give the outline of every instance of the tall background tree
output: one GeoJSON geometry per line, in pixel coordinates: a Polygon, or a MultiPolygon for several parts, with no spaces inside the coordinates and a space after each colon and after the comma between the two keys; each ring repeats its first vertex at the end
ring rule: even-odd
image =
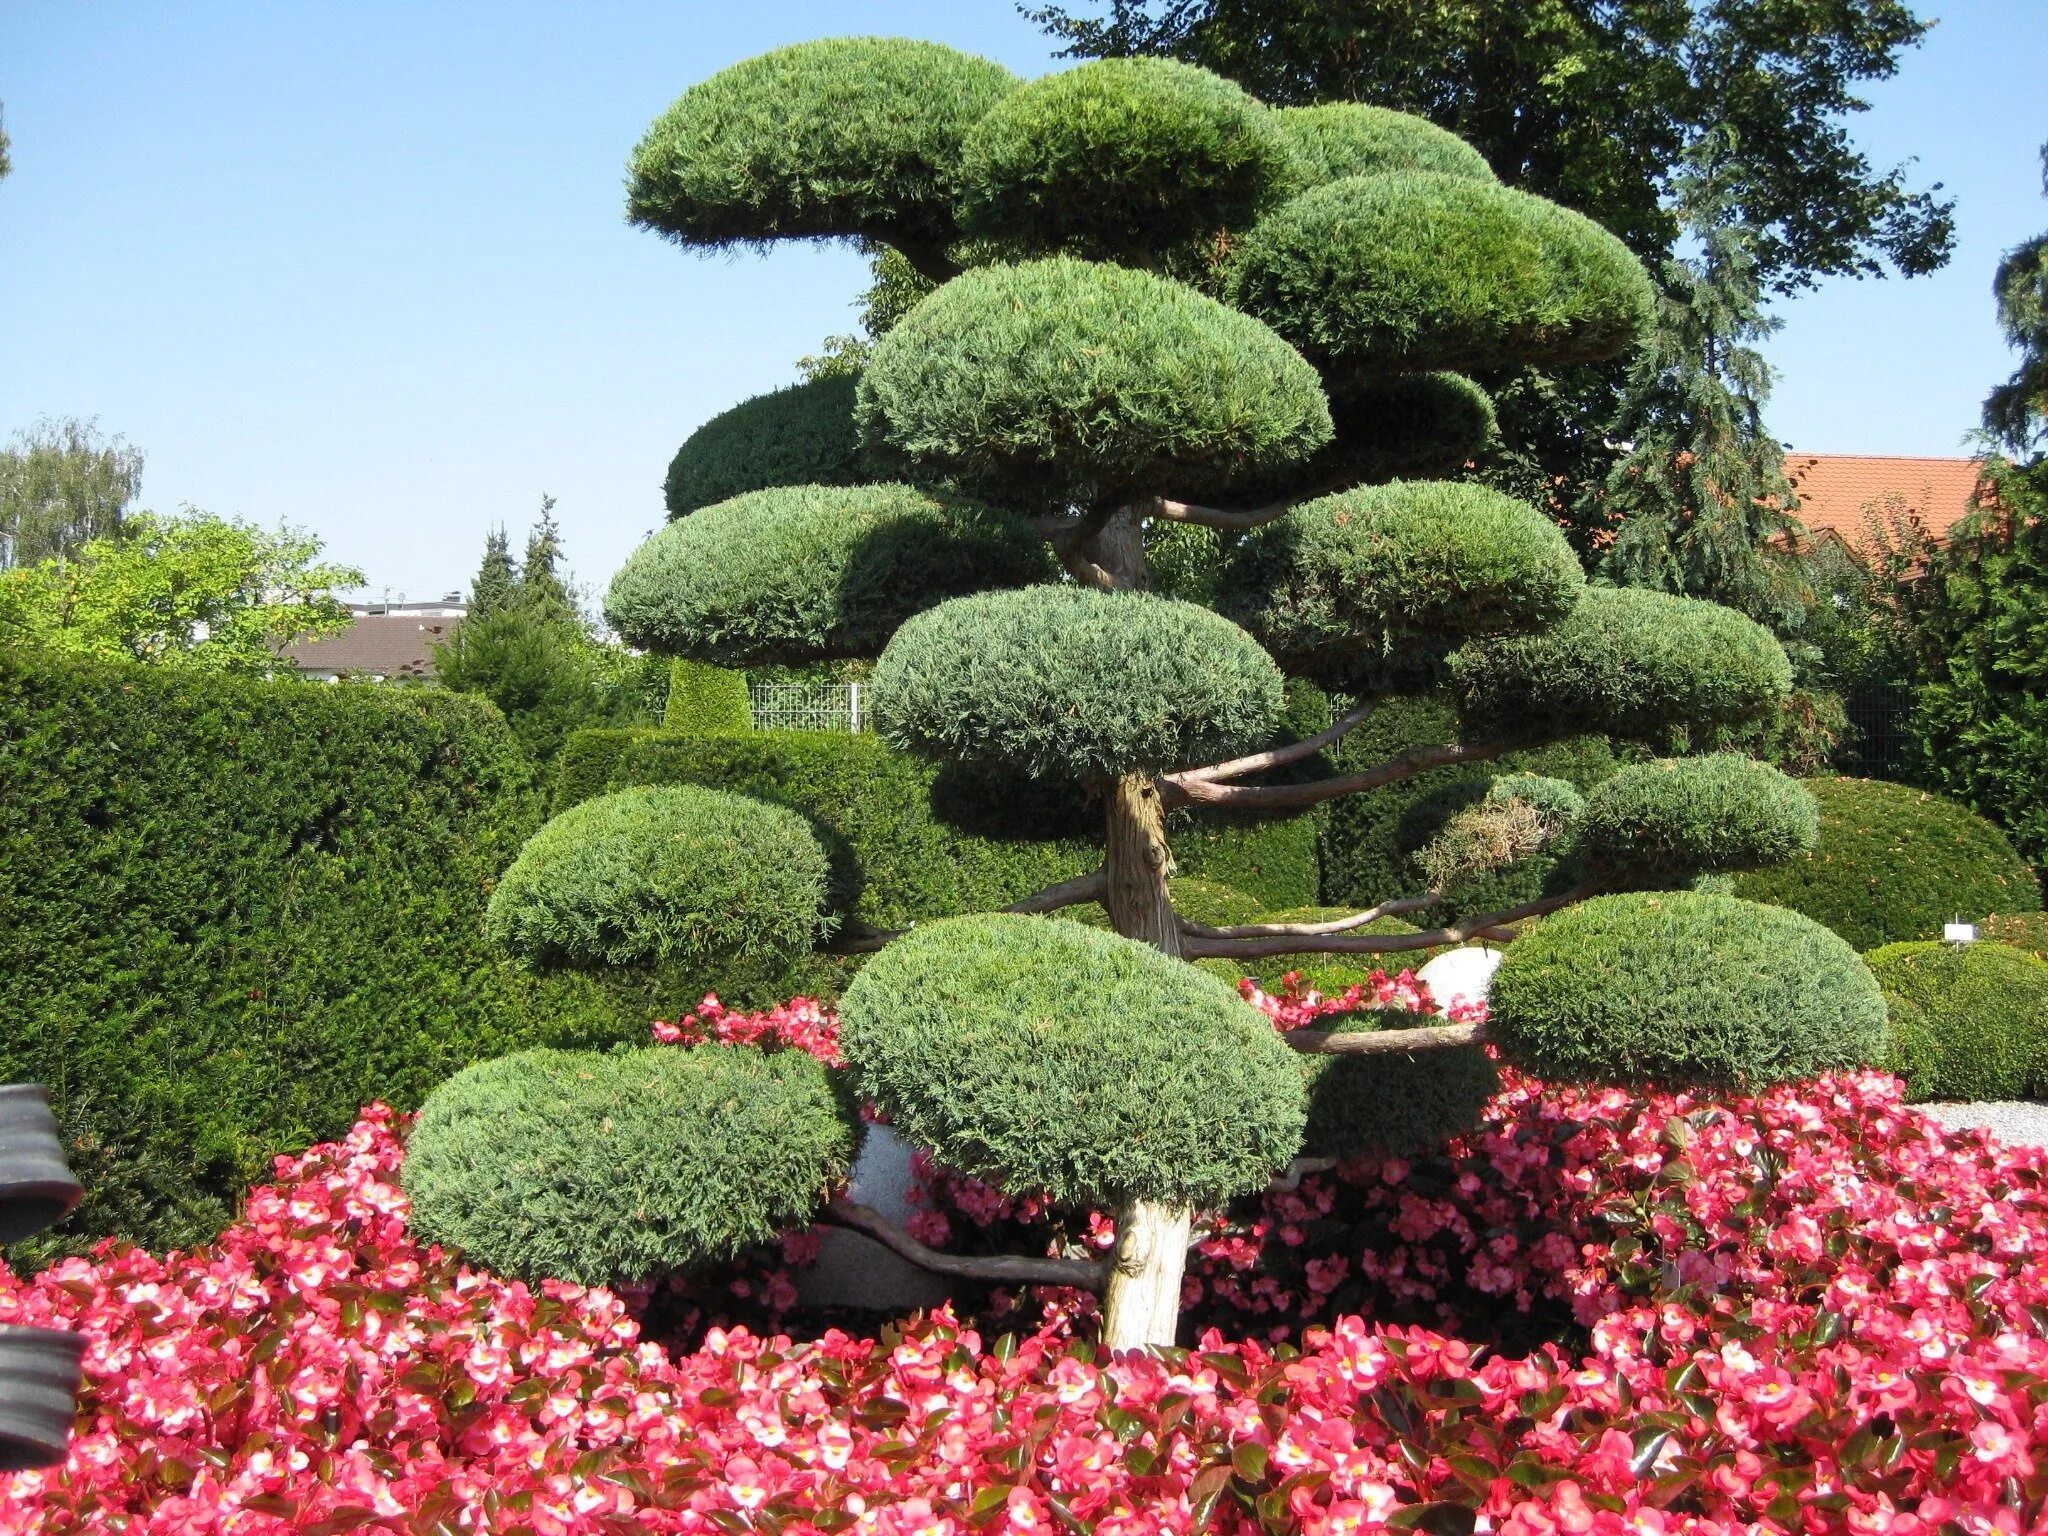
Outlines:
{"type": "MultiPolygon", "coordinates": [[[[672,520],[629,558],[608,589],[606,616],[631,643],[715,666],[876,657],[871,707],[883,737],[998,795],[1022,783],[1099,819],[1101,866],[982,913],[890,931],[840,931],[824,910],[826,848],[785,807],[697,787],[640,788],[584,800],[541,831],[493,892],[490,928],[532,965],[651,966],[725,942],[746,959],[819,941],[872,956],[842,998],[840,1049],[895,1128],[965,1174],[1117,1211],[1115,1260],[942,1258],[864,1208],[836,1203],[831,1216],[946,1272],[1096,1288],[1111,1346],[1172,1343],[1192,1209],[1259,1191],[1301,1146],[1337,1156],[1468,1126],[1497,1079],[1473,1026],[1277,1032],[1225,982],[1192,964],[1293,953],[1410,954],[1550,915],[1488,1027],[1508,1058],[1574,1075],[1754,1085],[1868,1057],[1883,1015],[1875,984],[1846,945],[1801,917],[1680,889],[1701,873],[1769,862],[1812,844],[1814,801],[1780,772],[1736,755],[1632,765],[1584,795],[1560,780],[1503,775],[1424,864],[1424,882],[1329,919],[1205,924],[1176,903],[1174,839],[1190,818],[1299,811],[1560,736],[1740,724],[1779,707],[1791,670],[1771,633],[1735,610],[1686,596],[1590,587],[1562,532],[1538,509],[1484,485],[1446,481],[1487,434],[1492,405],[1464,370],[1588,364],[1629,352],[1651,324],[1655,290],[1629,248],[1592,220],[1501,182],[1473,148],[1417,117],[1354,103],[1272,109],[1214,73],[1170,59],[1107,59],[1022,84],[997,65],[928,43],[857,37],[777,49],[691,87],[635,151],[628,212],[640,224],[700,250],[816,237],[886,244],[932,288],[867,353],[856,382],[828,376],[738,405],[686,442],[668,477],[672,520]],[[1458,739],[1334,772],[1323,757],[1391,697],[1436,684],[1458,699],[1458,739]],[[1210,606],[1153,590],[1154,554],[1183,529],[1222,545],[1210,606]],[[1345,695],[1340,715],[1303,733],[1282,725],[1289,676],[1345,695]],[[1504,898],[1486,883],[1509,857],[1553,854],[1534,887],[1504,898]],[[1111,933],[1043,915],[1095,905],[1111,933]]],[[[703,1258],[813,1210],[847,1151],[809,1068],[736,1096],[728,1047],[707,1047],[685,1067],[659,1051],[592,1070],[578,1123],[609,1124],[608,1103],[726,1103],[722,1130],[661,1154],[663,1192],[532,1207],[516,1150],[559,1120],[576,1063],[514,1058],[457,1080],[423,1114],[406,1175],[421,1230],[520,1262],[520,1248],[579,1277],[703,1258]],[[742,1161],[789,1126],[786,1174],[742,1161]]]]}
{"type": "Polygon", "coordinates": [[[45,418],[17,435],[0,454],[0,567],[33,565],[69,554],[88,541],[118,537],[125,514],[139,492],[144,454],[121,437],[103,438],[93,420],[45,418]]]}

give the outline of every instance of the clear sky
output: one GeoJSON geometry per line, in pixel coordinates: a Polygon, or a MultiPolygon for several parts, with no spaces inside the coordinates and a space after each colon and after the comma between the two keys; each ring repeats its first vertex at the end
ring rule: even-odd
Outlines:
{"type": "MultiPolygon", "coordinates": [[[[142,504],[166,511],[182,504],[312,528],[377,591],[423,597],[466,586],[488,527],[502,521],[522,535],[544,492],[554,494],[575,573],[598,587],[659,519],[666,461],[690,429],[735,400],[795,379],[794,360],[851,325],[864,265],[849,252],[786,245],[765,258],[689,255],[623,222],[623,165],[645,126],[686,86],[730,62],[788,41],[861,31],[923,36],[986,54],[1027,75],[1054,67],[1046,39],[1004,0],[833,0],[323,3],[0,1],[0,93],[16,171],[0,188],[0,438],[47,414],[94,416],[147,451],[142,504]]],[[[1917,156],[1917,174],[1958,196],[1956,260],[1932,279],[1837,283],[1781,307],[1788,326],[1770,350],[1783,375],[1769,420],[1777,435],[1808,451],[1956,453],[1989,384],[2009,370],[1987,294],[1998,253],[2048,224],[2035,151],[2048,132],[2048,0],[1929,0],[1942,23],[1858,122],[1860,140],[1881,165],[1917,156]]]]}

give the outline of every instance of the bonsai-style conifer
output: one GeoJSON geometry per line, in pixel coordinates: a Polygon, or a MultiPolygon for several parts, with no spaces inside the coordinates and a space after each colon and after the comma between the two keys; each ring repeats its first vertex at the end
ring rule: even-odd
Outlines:
{"type": "MultiPolygon", "coordinates": [[[[1474,807],[1430,888],[1391,892],[1366,911],[1305,922],[1196,923],[1174,909],[1171,812],[1291,811],[1577,732],[1640,738],[1755,719],[1779,706],[1791,675],[1773,637],[1735,611],[1656,593],[1589,589],[1560,532],[1536,509],[1476,485],[1391,477],[1456,471],[1491,426],[1491,403],[1461,371],[1609,359],[1639,342],[1653,307],[1650,280],[1621,243],[1583,216],[1499,184],[1474,150],[1417,118],[1351,105],[1272,111],[1223,79],[1165,60],[1103,60],[1021,86],[994,65],[925,43],[866,39],[800,44],[735,66],[691,89],[653,126],[632,160],[630,215],[684,245],[713,250],[790,238],[849,238],[896,248],[935,287],[874,348],[856,388],[810,386],[737,407],[686,444],[668,479],[677,519],[634,556],[611,587],[607,617],[632,644],[723,666],[873,655],[877,727],[893,744],[977,770],[1031,774],[1101,807],[1102,867],[991,915],[833,940],[877,952],[843,999],[844,1049],[860,1086],[904,1133],[984,1178],[1114,1205],[1122,1234],[1113,1267],[1041,1258],[1007,1274],[1103,1288],[1111,1346],[1172,1343],[1190,1208],[1259,1187],[1311,1138],[1338,1153],[1423,1141],[1469,1122],[1494,1080],[1478,1026],[1316,1030],[1282,1038],[1189,959],[1418,950],[1485,936],[1599,893],[1671,887],[1809,847],[1815,813],[1804,792],[1764,765],[1720,758],[1636,767],[1584,799],[1561,782],[1522,774],[1474,807]],[[1448,687],[1463,713],[1461,739],[1325,778],[1302,773],[1390,694],[1448,687]],[[1560,874],[1538,898],[1399,933],[1378,919],[1427,917],[1493,849],[1550,848],[1560,874]],[[1151,592],[1147,549],[1183,524],[1216,531],[1228,549],[1215,608],[1151,592]],[[1276,742],[1285,675],[1313,678],[1350,701],[1328,730],[1276,742]],[[1039,914],[1100,902],[1113,935],[1039,914]]],[[[1861,1035],[1780,1050],[1756,1005],[1694,1052],[1652,1049],[1670,1021],[1629,1017],[1626,988],[1548,1023],[1519,1003],[1506,1041],[1579,1073],[1755,1083],[1854,1056],[1861,1035]]],[[[1745,928],[1759,909],[1720,897],[1665,965],[1714,967],[1712,933],[1745,928]]],[[[843,1201],[836,1216],[956,1275],[1003,1262],[937,1256],[843,1201]]],[[[1748,951],[1702,996],[1744,992],[1748,951]]]]}

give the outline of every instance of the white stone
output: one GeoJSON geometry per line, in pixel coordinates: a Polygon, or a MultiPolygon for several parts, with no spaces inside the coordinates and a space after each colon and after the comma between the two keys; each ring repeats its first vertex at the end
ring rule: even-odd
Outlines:
{"type": "Polygon", "coordinates": [[[1487,998],[1492,978],[1503,957],[1501,949],[1480,945],[1450,950],[1429,961],[1418,973],[1419,979],[1426,984],[1438,1005],[1447,1009],[1459,1003],[1483,1002],[1487,998]]]}

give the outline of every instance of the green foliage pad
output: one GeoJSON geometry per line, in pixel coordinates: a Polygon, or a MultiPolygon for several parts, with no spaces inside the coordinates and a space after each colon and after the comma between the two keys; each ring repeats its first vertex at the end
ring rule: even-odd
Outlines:
{"type": "Polygon", "coordinates": [[[948,1165],[1016,1193],[1044,1191],[1061,1201],[1118,1203],[1133,1198],[1206,1206],[1256,1191],[1292,1157],[1300,1141],[1304,1115],[1300,1069],[1270,1023],[1222,982],[1142,944],[1066,921],[1000,914],[956,919],[916,929],[869,961],[841,1001],[841,1045],[862,1086],[909,1140],[932,1149],[948,1165]]]}
{"type": "Polygon", "coordinates": [[[1334,102],[1311,106],[1280,108],[1273,117],[1296,162],[1296,176],[1305,189],[1350,177],[1407,172],[1427,172],[1491,182],[1497,179],[1483,156],[1459,137],[1419,116],[1359,102],[1334,102]]]}
{"type": "Polygon", "coordinates": [[[1337,373],[1382,370],[1474,369],[1595,362],[1628,352],[1649,327],[1655,291],[1641,265],[1620,241],[1589,219],[1533,195],[1468,177],[1413,173],[1351,177],[1305,192],[1263,219],[1234,250],[1226,295],[1232,304],[1272,325],[1316,364],[1337,373]]]}
{"type": "Polygon", "coordinates": [[[1729,753],[1659,761],[1625,767],[1588,794],[1578,825],[1578,848],[1593,869],[1617,883],[1676,884],[1702,873],[1724,873],[1778,863],[1812,849],[1818,836],[1818,812],[1812,796],[1796,781],[1764,763],[1729,753]]]}
{"type": "Polygon", "coordinates": [[[842,374],[795,385],[748,399],[711,418],[687,438],[670,463],[665,483],[665,504],[672,519],[752,491],[790,485],[853,485],[874,477],[866,473],[853,416],[856,379],[842,374]]]}
{"type": "Polygon", "coordinates": [[[893,744],[966,764],[1011,769],[1037,777],[1091,779],[1193,766],[1265,743],[1282,705],[1283,679],[1270,657],[1242,630],[1205,608],[1148,594],[1048,586],[1025,591],[955,599],[905,624],[882,657],[874,675],[874,714],[879,732],[893,744]]]}
{"type": "Polygon", "coordinates": [[[2039,912],[2041,888],[2000,829],[1951,800],[1929,792],[1873,780],[1826,778],[1805,781],[1819,808],[1819,840],[1813,851],[1775,868],[1740,876],[1735,890],[1744,897],[1796,910],[1835,930],[1861,950],[1889,943],[1937,938],[1949,920],[1977,921],[1993,913],[2039,912]]]}
{"type": "Polygon", "coordinates": [[[858,1119],[829,1070],[807,1053],[704,1044],[607,1053],[542,1049],[484,1062],[457,1075],[429,1096],[411,1133],[401,1174],[416,1231],[495,1271],[535,1282],[552,1278],[593,1285],[643,1282],[722,1258],[812,1220],[830,1187],[846,1179],[858,1145],[858,1119]]]}
{"type": "Polygon", "coordinates": [[[1754,1090],[1836,1069],[1875,1063],[1884,1057],[1885,1003],[1877,982],[1860,957],[1839,937],[1800,915],[1730,897],[1691,892],[1606,895],[1556,913],[1511,945],[1491,985],[1488,1033],[1508,1061],[1546,1078],[1754,1090]]]}
{"type": "Polygon", "coordinates": [[[1316,372],[1264,324],[1179,284],[1145,272],[1065,257],[967,272],[930,295],[878,343],[860,383],[858,412],[865,440],[906,457],[924,473],[956,476],[972,493],[1044,513],[1071,502],[1105,509],[1143,495],[1212,488],[1305,459],[1331,438],[1330,414],[1316,372]]]}
{"type": "Polygon", "coordinates": [[[583,802],[555,817],[530,839],[492,892],[485,922],[486,936],[501,948],[538,966],[675,968],[687,972],[724,963],[771,975],[811,948],[819,934],[828,877],[827,857],[807,823],[793,812],[745,797],[694,786],[631,788],[583,802]]]}
{"type": "Polygon", "coordinates": [[[2048,1092],[2048,964],[2020,950],[1991,941],[1956,947],[1941,942],[1912,942],[1880,946],[1865,958],[1886,994],[1890,1012],[1890,1048],[1886,1064],[1904,1079],[1914,1100],[2003,1101],[2037,1098],[2048,1092]]]}
{"type": "Polygon", "coordinates": [[[1045,580],[1055,569],[1044,545],[1022,520],[976,503],[937,498],[899,484],[847,487],[787,486],[744,495],[666,525],[630,556],[610,585],[605,616],[631,644],[732,667],[877,655],[904,618],[954,595],[1045,580]]]}

